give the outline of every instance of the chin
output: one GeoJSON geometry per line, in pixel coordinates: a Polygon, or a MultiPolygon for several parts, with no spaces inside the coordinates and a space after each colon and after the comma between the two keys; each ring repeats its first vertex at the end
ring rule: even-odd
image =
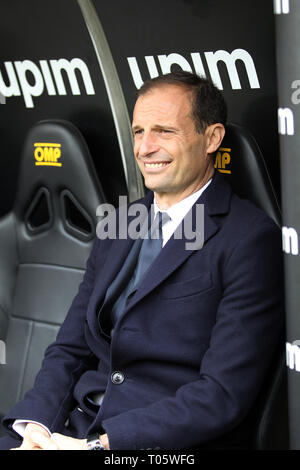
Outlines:
{"type": "Polygon", "coordinates": [[[148,189],[158,193],[162,193],[169,192],[171,189],[170,185],[167,185],[166,183],[155,181],[154,178],[146,178],[145,181],[145,185],[148,189]]]}
{"type": "Polygon", "coordinates": [[[158,185],[145,183],[145,186],[150,190],[158,194],[160,193],[164,193],[169,191],[163,187],[158,185]]]}

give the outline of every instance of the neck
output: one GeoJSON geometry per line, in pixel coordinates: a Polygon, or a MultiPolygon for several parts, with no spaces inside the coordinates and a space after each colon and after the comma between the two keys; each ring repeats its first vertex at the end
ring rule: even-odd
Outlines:
{"type": "Polygon", "coordinates": [[[194,184],[185,189],[181,192],[174,193],[160,192],[154,192],[155,200],[160,210],[166,210],[177,203],[198,191],[207,184],[208,181],[213,177],[214,173],[214,167],[211,171],[207,172],[204,177],[201,181],[194,184]]]}

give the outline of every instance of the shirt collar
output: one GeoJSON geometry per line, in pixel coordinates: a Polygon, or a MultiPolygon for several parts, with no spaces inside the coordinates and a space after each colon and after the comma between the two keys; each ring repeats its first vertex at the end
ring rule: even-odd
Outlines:
{"type": "Polygon", "coordinates": [[[167,212],[172,221],[179,224],[187,213],[191,208],[204,191],[209,185],[213,179],[210,179],[204,186],[194,193],[193,193],[177,203],[173,205],[166,210],[161,210],[158,206],[154,196],[154,218],[158,211],[167,212]]]}

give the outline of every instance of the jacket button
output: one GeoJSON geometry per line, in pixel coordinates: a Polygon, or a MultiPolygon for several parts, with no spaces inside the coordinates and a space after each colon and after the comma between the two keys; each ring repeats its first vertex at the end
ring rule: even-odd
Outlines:
{"type": "Polygon", "coordinates": [[[118,371],[111,373],[111,381],[115,384],[120,384],[124,382],[125,377],[123,373],[119,371],[118,371]]]}

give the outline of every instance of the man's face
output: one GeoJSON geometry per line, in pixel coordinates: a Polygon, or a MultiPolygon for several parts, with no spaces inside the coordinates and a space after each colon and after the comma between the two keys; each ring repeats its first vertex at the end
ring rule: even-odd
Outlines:
{"type": "Polygon", "coordinates": [[[195,124],[191,115],[191,93],[179,85],[165,85],[153,89],[138,98],[133,115],[134,152],[139,167],[145,179],[145,186],[154,191],[157,198],[167,207],[177,202],[201,188],[211,177],[214,171],[212,157],[208,156],[209,140],[207,131],[203,134],[196,133],[195,124]]]}

